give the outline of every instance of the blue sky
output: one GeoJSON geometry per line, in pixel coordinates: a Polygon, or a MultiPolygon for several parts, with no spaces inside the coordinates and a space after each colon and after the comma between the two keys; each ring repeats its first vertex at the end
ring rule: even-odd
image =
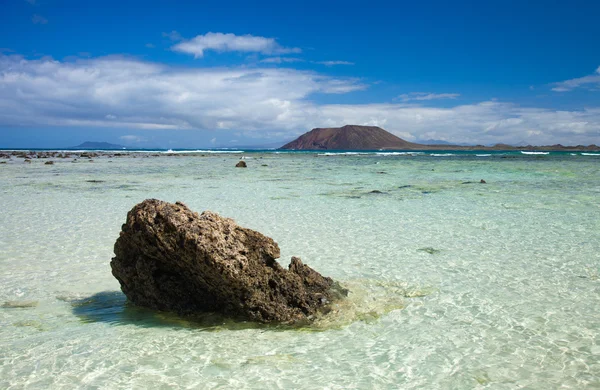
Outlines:
{"type": "Polygon", "coordinates": [[[327,127],[348,124],[378,125],[410,141],[433,139],[459,143],[600,144],[600,53],[598,49],[600,1],[407,2],[349,1],[294,2],[219,2],[133,1],[1,0],[0,9],[0,147],[64,147],[90,140],[110,142],[139,147],[186,148],[274,144],[292,139],[314,127],[327,127]]]}

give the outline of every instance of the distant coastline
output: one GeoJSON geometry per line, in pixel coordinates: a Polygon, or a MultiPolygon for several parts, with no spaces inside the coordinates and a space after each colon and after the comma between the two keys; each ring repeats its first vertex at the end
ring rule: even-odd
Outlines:
{"type": "Polygon", "coordinates": [[[522,146],[514,146],[506,144],[498,144],[491,146],[477,145],[471,146],[444,144],[440,145],[422,144],[408,142],[377,126],[346,125],[339,128],[316,128],[302,135],[295,140],[281,147],[280,150],[313,150],[317,151],[330,150],[371,150],[394,151],[506,151],[559,152],[579,152],[600,151],[600,147],[594,144],[588,145],[564,146],[560,144],[539,146],[532,145],[522,146]]]}

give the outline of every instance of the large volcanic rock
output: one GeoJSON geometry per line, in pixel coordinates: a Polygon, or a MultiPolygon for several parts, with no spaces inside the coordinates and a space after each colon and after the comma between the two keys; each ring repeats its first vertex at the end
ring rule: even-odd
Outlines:
{"type": "Polygon", "coordinates": [[[173,204],[153,199],[149,199],[135,206],[128,214],[114,248],[115,256],[111,262],[112,273],[119,280],[122,290],[131,302],[141,306],[184,314],[191,314],[199,312],[217,312],[234,317],[263,322],[292,323],[311,320],[316,313],[327,311],[329,303],[340,295],[332,279],[323,276],[302,263],[299,258],[293,257],[288,270],[283,269],[275,259],[279,257],[280,251],[276,242],[258,232],[238,226],[233,220],[221,217],[215,213],[206,211],[199,215],[180,202],[173,204]]]}

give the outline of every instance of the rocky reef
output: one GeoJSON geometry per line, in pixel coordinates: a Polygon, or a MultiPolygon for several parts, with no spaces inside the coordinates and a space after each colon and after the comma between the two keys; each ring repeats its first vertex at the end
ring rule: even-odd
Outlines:
{"type": "Polygon", "coordinates": [[[236,318],[266,323],[294,324],[311,322],[321,313],[326,313],[333,302],[343,297],[347,292],[330,278],[324,277],[305,264],[297,257],[293,257],[287,271],[276,260],[280,255],[280,249],[275,241],[254,230],[241,227],[232,220],[209,211],[198,214],[179,201],[174,204],[150,198],[135,206],[128,214],[114,248],[115,256],[111,262],[112,273],[118,280],[125,295],[134,304],[158,310],[175,312],[183,315],[204,312],[213,312],[236,318]]]}

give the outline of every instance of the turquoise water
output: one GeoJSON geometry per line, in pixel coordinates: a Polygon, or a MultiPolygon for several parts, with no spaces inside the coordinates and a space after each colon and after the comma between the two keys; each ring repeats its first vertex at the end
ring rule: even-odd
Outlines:
{"type": "Polygon", "coordinates": [[[0,165],[0,302],[38,302],[33,308],[0,308],[0,388],[202,388],[397,389],[428,388],[451,389],[481,388],[504,389],[600,388],[600,156],[563,153],[525,155],[517,152],[503,153],[346,154],[258,152],[254,153],[205,153],[165,157],[127,156],[85,160],[57,159],[53,166],[34,159],[30,165],[17,158],[0,165]],[[129,306],[109,270],[112,248],[129,208],[146,198],[185,202],[193,211],[212,210],[274,238],[280,245],[285,266],[292,255],[350,288],[350,297],[336,312],[308,329],[286,329],[234,323],[210,316],[188,320],[129,306]],[[242,155],[249,168],[233,168],[242,155]]]}

